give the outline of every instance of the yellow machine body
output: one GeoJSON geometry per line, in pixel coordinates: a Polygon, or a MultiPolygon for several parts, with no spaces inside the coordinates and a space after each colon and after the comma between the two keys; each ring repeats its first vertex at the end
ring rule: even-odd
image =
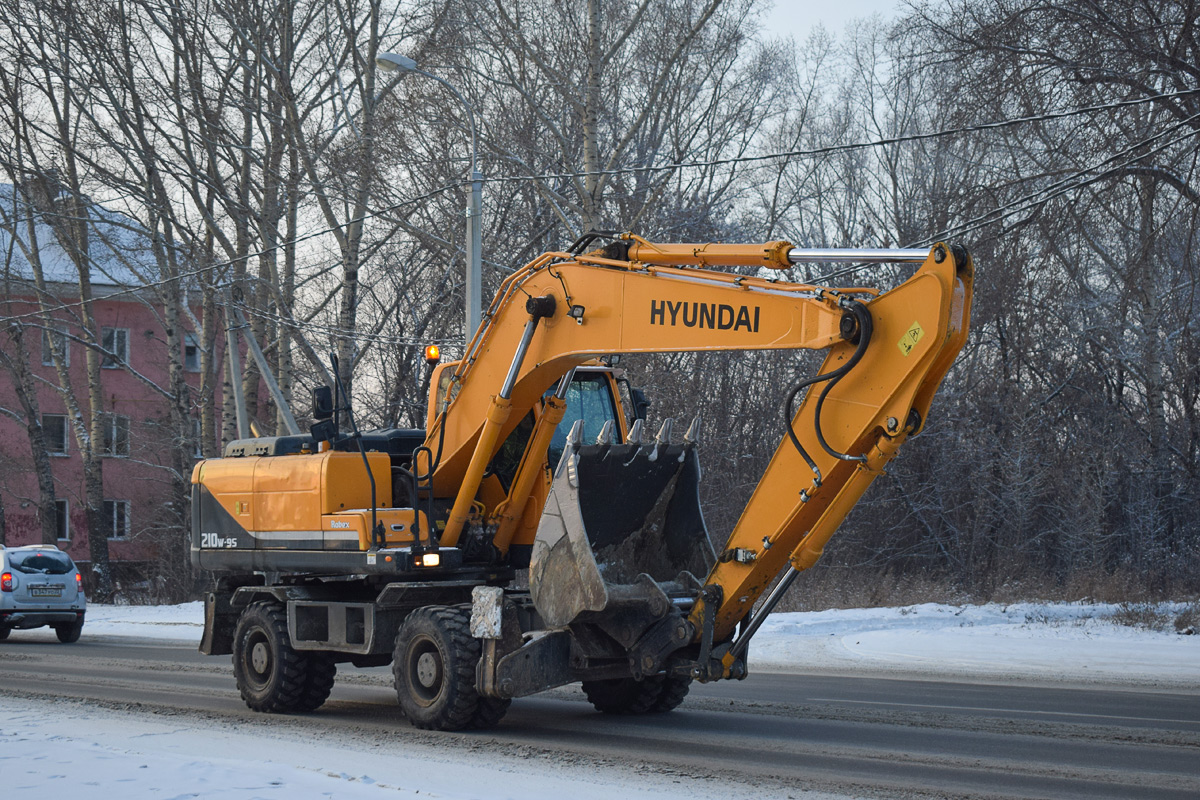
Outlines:
{"type": "MultiPolygon", "coordinates": [[[[382,543],[371,539],[371,491],[361,453],[330,451],[312,454],[214,459],[201,462],[194,468],[192,483],[202,485],[236,525],[213,533],[215,537],[234,543],[219,545],[226,549],[300,549],[365,551],[382,543]]],[[[383,525],[383,546],[397,547],[413,543],[413,525],[418,516],[412,508],[392,508],[391,463],[386,453],[366,453],[376,485],[376,522],[383,525]]],[[[422,513],[418,518],[427,531],[426,516],[422,513]]]]}

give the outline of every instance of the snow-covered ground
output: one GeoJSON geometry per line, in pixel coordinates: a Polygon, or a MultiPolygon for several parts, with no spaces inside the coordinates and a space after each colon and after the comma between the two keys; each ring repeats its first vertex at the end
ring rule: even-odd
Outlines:
{"type": "MultiPolygon", "coordinates": [[[[486,758],[472,758],[468,748],[444,748],[408,741],[374,741],[315,737],[292,726],[272,729],[261,723],[240,730],[206,720],[91,709],[79,705],[0,697],[0,774],[3,778],[2,798],[69,798],[73,800],[312,800],[316,797],[355,800],[406,800],[431,797],[440,800],[527,800],[531,798],[570,798],[574,800],[610,800],[618,791],[623,800],[713,800],[729,798],[728,791],[699,779],[644,771],[637,775],[554,762],[547,755],[508,756],[489,751],[486,758]]],[[[825,800],[829,795],[793,791],[797,800],[825,800]]]]}
{"type": "MultiPolygon", "coordinates": [[[[298,741],[294,734],[257,725],[246,731],[215,726],[211,721],[134,714],[0,696],[0,769],[8,797],[68,796],[82,800],[109,798],[115,790],[130,800],[157,798],[208,798],[226,800],[265,798],[488,798],[569,796],[576,800],[606,797],[714,798],[728,796],[728,789],[683,776],[605,772],[516,756],[490,759],[486,768],[462,750],[408,742],[383,751],[343,741],[298,741]]],[[[796,670],[841,673],[881,672],[933,678],[946,675],[1045,682],[1110,682],[1193,689],[1200,681],[1200,637],[1118,626],[1109,620],[1117,607],[1093,604],[1030,604],[966,606],[927,604],[908,607],[774,614],[762,628],[752,648],[752,670],[796,670]]],[[[197,642],[202,628],[202,605],[194,603],[168,607],[90,606],[84,632],[85,638],[133,638],[197,642]]],[[[55,641],[52,631],[15,631],[11,636],[55,641]]],[[[828,796],[795,790],[790,796],[814,800],[828,796]]],[[[1182,607],[1162,606],[1164,613],[1176,614],[1182,607]]]]}
{"type": "MultiPolygon", "coordinates": [[[[883,671],[913,675],[1019,679],[1050,682],[1105,682],[1195,688],[1200,681],[1200,636],[1157,631],[1120,625],[1111,620],[1120,609],[1117,605],[1073,603],[1022,603],[956,606],[928,604],[896,608],[852,609],[771,615],[751,645],[752,667],[782,670],[829,671],[883,671]]],[[[1184,610],[1184,604],[1161,604],[1155,609],[1171,619],[1184,610]]]]}

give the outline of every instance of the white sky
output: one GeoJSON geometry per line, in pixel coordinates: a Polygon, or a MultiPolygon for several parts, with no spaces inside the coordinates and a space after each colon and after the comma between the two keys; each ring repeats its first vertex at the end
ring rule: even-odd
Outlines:
{"type": "Polygon", "coordinates": [[[896,16],[900,9],[900,0],[804,0],[776,0],[775,7],[764,19],[766,31],[782,35],[790,35],[799,43],[803,43],[815,22],[820,21],[831,34],[840,34],[848,21],[878,13],[886,19],[896,16]]]}

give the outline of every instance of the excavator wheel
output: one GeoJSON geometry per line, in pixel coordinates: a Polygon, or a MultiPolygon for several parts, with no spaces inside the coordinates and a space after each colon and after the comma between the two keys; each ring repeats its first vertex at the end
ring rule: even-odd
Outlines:
{"type": "Polygon", "coordinates": [[[651,710],[652,713],[661,713],[673,710],[681,704],[689,692],[692,678],[688,676],[667,675],[663,682],[662,689],[651,710]]]}
{"type": "Polygon", "coordinates": [[[481,642],[469,635],[470,606],[428,606],[411,612],[400,628],[395,645],[393,669],[398,700],[404,713],[415,727],[430,730],[455,730],[491,727],[498,723],[507,710],[509,702],[480,696],[475,685],[475,670],[481,654],[481,642]]]}
{"type": "Polygon", "coordinates": [[[652,713],[660,713],[672,710],[682,703],[690,688],[691,678],[671,675],[655,675],[640,681],[630,678],[584,681],[582,687],[588,699],[597,710],[608,714],[633,715],[652,713]]]}
{"type": "Polygon", "coordinates": [[[235,631],[233,649],[233,667],[239,691],[247,706],[255,711],[280,713],[314,710],[324,703],[332,688],[336,667],[327,656],[301,653],[292,648],[287,630],[286,613],[282,606],[272,601],[257,601],[247,606],[241,614],[235,631]]]}
{"type": "Polygon", "coordinates": [[[485,697],[481,697],[479,706],[469,725],[472,729],[485,729],[493,727],[504,717],[511,703],[511,699],[504,699],[485,697]]]}
{"type": "Polygon", "coordinates": [[[307,712],[314,711],[325,703],[331,692],[335,681],[337,666],[330,656],[320,653],[312,653],[307,655],[308,666],[304,677],[305,685],[302,695],[295,708],[296,711],[307,712]]]}

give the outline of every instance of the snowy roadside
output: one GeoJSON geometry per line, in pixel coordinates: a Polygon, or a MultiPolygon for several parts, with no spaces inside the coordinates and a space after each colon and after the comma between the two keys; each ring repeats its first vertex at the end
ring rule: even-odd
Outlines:
{"type": "MultiPolygon", "coordinates": [[[[751,671],[878,672],[930,678],[941,676],[1031,680],[1049,682],[1105,682],[1192,689],[1200,685],[1200,638],[1119,625],[1109,620],[1119,607],[1107,604],[1069,603],[1023,603],[957,606],[928,604],[896,608],[851,609],[773,614],[751,645],[751,671]]],[[[126,638],[199,642],[203,624],[203,605],[197,602],[173,606],[90,606],[83,637],[126,638]]],[[[54,641],[53,631],[16,631],[12,635],[54,641]]],[[[1180,604],[1162,604],[1158,610],[1171,616],[1183,609],[1180,604]]]]}
{"type": "MultiPolygon", "coordinates": [[[[276,727],[264,722],[218,724],[207,718],[154,715],[90,708],[77,703],[40,701],[0,696],[0,772],[4,777],[5,797],[68,796],[76,800],[173,798],[177,800],[284,800],[392,798],[437,798],[441,800],[525,800],[530,797],[569,797],[573,800],[651,800],[728,800],[731,787],[700,777],[625,763],[601,770],[588,763],[573,764],[560,755],[521,747],[506,755],[492,748],[483,759],[460,747],[437,747],[406,739],[395,741],[325,732],[318,738],[283,721],[276,727]]],[[[794,789],[786,795],[797,800],[848,800],[844,796],[794,789]]]]}
{"type": "MultiPolygon", "coordinates": [[[[1153,687],[1195,689],[1200,688],[1200,636],[1120,625],[1110,619],[1121,609],[1118,605],[1079,603],[1032,603],[953,606],[933,603],[897,608],[849,609],[771,615],[751,646],[752,670],[891,673],[924,678],[946,677],[1062,683],[1110,683],[1153,687]]],[[[1185,605],[1165,603],[1154,607],[1159,613],[1174,617],[1185,605]]]]}

